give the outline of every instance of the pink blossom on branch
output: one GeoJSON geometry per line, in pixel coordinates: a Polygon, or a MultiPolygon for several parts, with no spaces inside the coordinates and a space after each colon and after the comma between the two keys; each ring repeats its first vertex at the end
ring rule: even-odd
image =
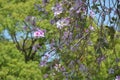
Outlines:
{"type": "Polygon", "coordinates": [[[61,19],[56,22],[57,28],[61,29],[66,26],[69,26],[70,24],[70,19],[68,18],[65,18],[61,19]]]}
{"type": "Polygon", "coordinates": [[[120,76],[116,76],[116,79],[114,80],[120,80],[120,76]]]}
{"type": "Polygon", "coordinates": [[[95,16],[95,15],[94,11],[90,10],[90,17],[94,18],[95,16]]]}
{"type": "Polygon", "coordinates": [[[90,30],[93,31],[94,31],[94,27],[93,26],[89,26],[90,30]]]}
{"type": "Polygon", "coordinates": [[[43,30],[38,30],[34,32],[34,37],[40,38],[41,37],[45,37],[45,34],[43,30]]]}
{"type": "Polygon", "coordinates": [[[57,16],[63,12],[63,9],[62,4],[56,4],[53,8],[52,6],[53,13],[54,11],[54,16],[57,16]]]}

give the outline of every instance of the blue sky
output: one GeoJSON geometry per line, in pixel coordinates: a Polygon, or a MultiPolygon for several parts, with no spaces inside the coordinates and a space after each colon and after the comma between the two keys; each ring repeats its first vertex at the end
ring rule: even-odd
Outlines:
{"type": "MultiPolygon", "coordinates": [[[[115,4],[116,0],[105,0],[105,6],[107,8],[111,7],[111,8],[114,8],[114,10],[111,11],[111,13],[110,13],[110,17],[113,17],[113,16],[116,17],[114,14],[114,10],[115,10],[114,5],[115,4]],[[110,2],[110,5],[109,5],[110,2]]],[[[110,21],[109,21],[109,15],[106,15],[105,19],[104,24],[109,26],[111,26],[110,21]]],[[[98,19],[99,18],[100,13],[98,13],[96,14],[96,19],[98,19]]],[[[99,25],[101,24],[102,18],[101,16],[99,22],[98,21],[99,25]]],[[[90,0],[90,4],[93,5],[93,3],[92,0],[90,0]]],[[[104,0],[100,0],[103,6],[104,4],[103,2],[104,0]]],[[[101,10],[101,13],[104,13],[102,12],[102,8],[101,7],[98,7],[101,10]]],[[[99,0],[98,0],[99,1],[99,0]]],[[[106,9],[107,10],[107,9],[106,9]]]]}
{"type": "Polygon", "coordinates": [[[1,33],[3,33],[3,35],[5,38],[10,40],[11,38],[7,30],[5,30],[1,33]]]}

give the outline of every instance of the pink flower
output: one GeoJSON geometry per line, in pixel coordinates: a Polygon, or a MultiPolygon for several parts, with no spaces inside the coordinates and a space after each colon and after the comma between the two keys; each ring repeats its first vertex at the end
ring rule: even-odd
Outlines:
{"type": "Polygon", "coordinates": [[[116,76],[116,79],[114,80],[120,80],[120,76],[116,76]]]}
{"type": "Polygon", "coordinates": [[[93,19],[95,17],[95,13],[91,10],[90,11],[90,15],[93,19]]]}
{"type": "Polygon", "coordinates": [[[69,26],[70,20],[69,18],[63,18],[61,19],[56,22],[57,28],[61,29],[65,26],[69,26]]]}
{"type": "Polygon", "coordinates": [[[89,27],[91,31],[94,31],[94,27],[92,26],[89,27]]]}
{"type": "Polygon", "coordinates": [[[56,16],[62,13],[63,11],[63,9],[62,4],[56,4],[53,8],[52,6],[53,13],[54,11],[54,16],[56,16]]]}
{"type": "Polygon", "coordinates": [[[38,30],[34,32],[34,37],[40,38],[41,37],[45,37],[44,32],[45,31],[39,30],[38,30]]]}
{"type": "Polygon", "coordinates": [[[45,61],[41,61],[40,64],[41,68],[42,67],[46,66],[47,62],[45,61]]]}
{"type": "Polygon", "coordinates": [[[85,32],[88,33],[89,31],[90,30],[86,29],[85,32]]]}

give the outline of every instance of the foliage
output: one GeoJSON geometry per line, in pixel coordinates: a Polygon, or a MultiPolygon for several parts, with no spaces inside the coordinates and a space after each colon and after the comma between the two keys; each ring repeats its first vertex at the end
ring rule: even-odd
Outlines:
{"type": "Polygon", "coordinates": [[[30,62],[26,64],[24,61],[24,56],[22,56],[20,52],[17,50],[16,49],[14,45],[10,42],[8,42],[4,41],[0,43],[1,47],[0,48],[1,53],[0,51],[0,80],[40,80],[38,79],[43,80],[42,77],[41,71],[39,66],[38,63],[39,65],[38,61],[33,61],[35,62],[30,61],[30,62]]]}

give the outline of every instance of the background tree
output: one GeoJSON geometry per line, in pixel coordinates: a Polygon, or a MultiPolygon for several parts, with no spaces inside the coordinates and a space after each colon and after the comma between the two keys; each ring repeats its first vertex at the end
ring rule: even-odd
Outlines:
{"type": "MultiPolygon", "coordinates": [[[[45,30],[43,29],[50,26],[47,20],[42,21],[42,20],[44,17],[49,19],[50,17],[47,16],[47,12],[41,7],[44,7],[39,5],[39,3],[41,3],[41,1],[31,0],[33,1],[29,0],[25,1],[27,0],[20,1],[12,0],[10,1],[0,1],[1,7],[0,17],[1,23],[0,22],[1,29],[0,27],[1,33],[1,34],[5,31],[3,30],[7,30],[11,39],[16,45],[17,49],[24,55],[25,59],[26,62],[30,60],[33,60],[34,57],[36,52],[37,52],[36,49],[41,47],[43,44],[43,42],[47,42],[44,40],[48,38],[47,37],[45,38],[39,39],[40,37],[44,37],[39,35],[35,37],[34,34],[36,32],[40,33],[40,29],[41,31],[45,36],[45,30]],[[37,11],[38,9],[39,11],[39,12],[37,11]],[[43,14],[44,13],[46,14],[43,14]]],[[[52,30],[50,31],[49,32],[50,28],[47,28],[47,32],[48,34],[52,32],[52,30]]],[[[43,47],[42,50],[44,49],[43,47]]]]}
{"type": "MultiPolygon", "coordinates": [[[[70,1],[63,0],[59,0],[61,1],[56,1],[56,3],[52,8],[54,16],[52,22],[58,29],[58,31],[56,31],[58,38],[54,38],[53,41],[54,46],[52,50],[55,50],[59,57],[59,59],[55,59],[51,65],[50,66],[48,62],[48,67],[46,67],[47,72],[48,74],[54,71],[54,74],[50,74],[50,76],[52,75],[54,79],[61,79],[61,76],[63,79],[76,80],[81,79],[86,80],[86,79],[90,80],[103,79],[113,79],[116,75],[120,75],[118,69],[120,68],[119,65],[119,52],[118,48],[119,48],[118,44],[120,43],[118,38],[119,32],[118,33],[119,25],[119,5],[120,5],[118,0],[112,1],[111,0],[107,1],[103,0],[104,1],[98,0],[77,0],[73,1],[69,0],[70,1]],[[109,24],[107,25],[105,21],[107,20],[109,24]],[[48,72],[49,67],[51,68],[50,72],[48,72]]],[[[43,67],[43,61],[46,65],[47,64],[43,59],[42,65],[43,67]]],[[[45,72],[43,71],[43,73],[47,73],[45,72]]]]}

